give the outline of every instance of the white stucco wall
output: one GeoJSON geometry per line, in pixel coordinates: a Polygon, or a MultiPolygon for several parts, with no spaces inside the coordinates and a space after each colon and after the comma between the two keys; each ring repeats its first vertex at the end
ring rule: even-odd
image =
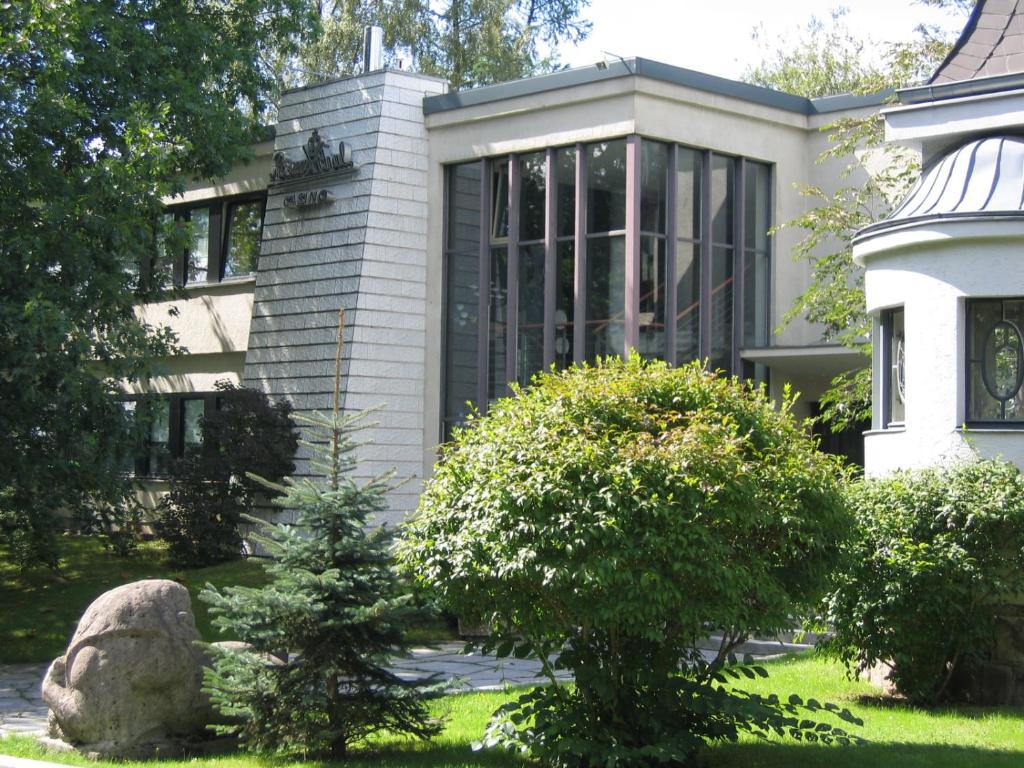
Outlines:
{"type": "MultiPolygon", "coordinates": [[[[1024,429],[964,429],[966,402],[966,298],[1024,297],[1024,219],[989,221],[979,219],[925,223],[894,230],[857,243],[854,256],[866,266],[866,307],[874,316],[891,307],[904,306],[906,350],[905,367],[906,416],[903,428],[875,429],[865,437],[866,475],[876,476],[897,470],[944,464],[976,453],[985,457],[1000,456],[1024,468],[1024,429]]],[[[875,356],[874,381],[881,381],[880,355],[875,356]]],[[[875,396],[875,426],[880,428],[880,397],[875,396]]]]}

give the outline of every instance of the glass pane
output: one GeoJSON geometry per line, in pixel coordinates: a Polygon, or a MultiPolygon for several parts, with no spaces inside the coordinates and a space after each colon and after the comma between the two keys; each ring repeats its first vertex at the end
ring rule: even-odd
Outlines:
{"type": "Polygon", "coordinates": [[[149,474],[165,475],[169,470],[170,401],[163,399],[153,399],[147,408],[150,421],[149,442],[149,474]]]}
{"type": "Polygon", "coordinates": [[[970,326],[971,361],[969,378],[970,404],[968,419],[975,421],[1024,421],[1024,338],[1021,330],[1024,326],[1024,300],[986,300],[970,302],[968,311],[970,326]]]}
{"type": "Polygon", "coordinates": [[[475,162],[448,167],[448,187],[446,219],[448,230],[446,244],[446,249],[467,253],[477,253],[480,241],[480,183],[481,163],[475,162]]]}
{"type": "Polygon", "coordinates": [[[557,197],[557,236],[573,236],[575,232],[576,162],[576,148],[563,148],[556,151],[557,197]]]}
{"type": "Polygon", "coordinates": [[[543,342],[544,338],[544,246],[539,244],[520,248],[519,256],[518,297],[517,378],[520,384],[527,385],[532,375],[544,369],[543,342]]]}
{"type": "Polygon", "coordinates": [[[712,242],[720,244],[733,244],[733,206],[734,168],[735,164],[733,158],[713,154],[711,162],[711,192],[712,242]]]}
{"type": "Polygon", "coordinates": [[[664,359],[666,355],[665,322],[665,298],[666,248],[664,239],[644,235],[641,239],[640,268],[639,333],[639,353],[645,357],[664,359]]]}
{"type": "Polygon", "coordinates": [[[731,374],[733,316],[733,261],[731,248],[717,246],[712,249],[711,341],[710,360],[710,370],[722,370],[731,374]]]}
{"type": "Polygon", "coordinates": [[[207,271],[209,251],[210,223],[210,212],[208,208],[195,208],[190,211],[190,218],[192,239],[188,254],[187,282],[201,282],[207,280],[207,271]]]}
{"type": "Polygon", "coordinates": [[[229,205],[228,239],[224,263],[224,277],[253,274],[256,270],[262,233],[263,200],[252,200],[229,205]]]}
{"type": "Polygon", "coordinates": [[[744,199],[745,221],[744,227],[746,248],[761,251],[768,251],[768,231],[770,227],[769,203],[770,199],[770,170],[767,165],[747,161],[746,165],[744,199]]]}
{"type": "Polygon", "coordinates": [[[508,175],[508,160],[501,160],[494,163],[492,172],[491,225],[491,241],[503,240],[508,237],[509,196],[508,175]]]}
{"type": "Polygon", "coordinates": [[[490,320],[488,336],[488,362],[489,366],[488,392],[489,402],[505,395],[507,382],[506,361],[507,265],[507,249],[503,247],[491,248],[490,273],[490,320]]]}
{"type": "Polygon", "coordinates": [[[478,374],[477,350],[479,302],[479,256],[475,253],[463,254],[447,254],[445,360],[445,411],[446,427],[463,422],[477,398],[478,374]]]}
{"type": "Polygon", "coordinates": [[[698,359],[700,354],[700,298],[700,247],[687,241],[679,241],[676,250],[676,363],[681,364],[698,359]]]}
{"type": "Polygon", "coordinates": [[[154,285],[158,284],[164,287],[168,287],[172,284],[174,262],[181,252],[169,252],[169,248],[173,247],[169,241],[175,238],[176,228],[181,226],[174,213],[169,212],[161,215],[156,234],[156,257],[153,262],[153,273],[154,285]]]}
{"type": "Polygon", "coordinates": [[[748,347],[760,347],[767,346],[769,341],[769,291],[769,259],[767,253],[748,251],[745,254],[744,270],[744,345],[748,347]]]}
{"type": "Polygon", "coordinates": [[[679,147],[678,151],[677,164],[677,184],[675,205],[676,225],[677,237],[697,240],[701,239],[701,202],[702,155],[699,151],[679,147]]]}
{"type": "Polygon", "coordinates": [[[589,159],[587,167],[588,190],[587,231],[593,233],[621,230],[625,228],[626,197],[626,176],[625,139],[588,145],[589,159]]]}
{"type": "Polygon", "coordinates": [[[890,366],[888,387],[889,391],[889,423],[902,423],[905,418],[905,395],[904,358],[905,352],[904,311],[900,309],[889,312],[889,356],[890,366]]]}
{"type": "Polygon", "coordinates": [[[119,464],[120,471],[126,474],[134,474],[136,467],[136,457],[140,444],[140,436],[137,431],[136,415],[137,411],[137,400],[125,400],[120,403],[124,413],[125,425],[128,432],[133,437],[131,445],[120,457],[119,464]]]}
{"type": "Polygon", "coordinates": [[[531,241],[544,239],[546,185],[545,181],[546,163],[545,153],[535,153],[519,157],[520,178],[519,213],[520,222],[519,233],[520,241],[531,241]]]}
{"type": "Polygon", "coordinates": [[[575,292],[575,244],[571,240],[557,243],[557,252],[555,328],[555,361],[558,368],[565,368],[573,362],[573,351],[575,292]]]}
{"type": "Polygon", "coordinates": [[[624,328],[625,278],[624,238],[619,236],[588,239],[587,245],[586,271],[587,293],[585,344],[585,357],[591,361],[599,356],[625,354],[624,328]]]}
{"type": "Polygon", "coordinates": [[[667,145],[658,142],[643,140],[641,146],[641,206],[640,225],[641,231],[664,234],[666,225],[666,208],[668,149],[667,145]]]}
{"type": "Polygon", "coordinates": [[[183,443],[186,449],[202,445],[202,434],[201,423],[205,410],[205,404],[203,399],[184,399],[182,403],[183,409],[183,443]]]}

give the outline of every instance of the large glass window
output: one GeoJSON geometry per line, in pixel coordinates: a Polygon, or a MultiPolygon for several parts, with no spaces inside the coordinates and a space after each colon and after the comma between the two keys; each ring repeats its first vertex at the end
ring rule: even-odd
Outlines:
{"type": "Polygon", "coordinates": [[[526,384],[536,371],[602,356],[626,354],[627,339],[644,357],[662,357],[674,364],[705,358],[711,368],[740,373],[740,347],[768,344],[772,168],[768,164],[632,136],[449,166],[446,183],[446,302],[445,425],[464,419],[467,394],[481,407],[506,393],[509,380],[526,384]],[[487,274],[484,302],[476,294],[481,274],[487,274]],[[466,361],[461,369],[452,364],[455,359],[466,361]]]}
{"type": "Polygon", "coordinates": [[[210,412],[218,407],[219,397],[216,393],[190,393],[188,394],[148,395],[125,399],[124,406],[126,413],[136,427],[136,432],[141,442],[135,455],[123,459],[122,466],[126,472],[133,472],[139,476],[164,477],[170,473],[173,462],[190,452],[198,450],[202,443],[202,419],[210,412]]]}
{"type": "Polygon", "coordinates": [[[256,271],[261,241],[264,209],[264,202],[261,198],[233,203],[228,206],[227,236],[223,264],[222,277],[229,277],[252,274],[256,271]]]}
{"type": "Polygon", "coordinates": [[[968,302],[968,383],[968,421],[997,423],[1024,422],[1024,314],[1024,298],[975,300],[968,302]]]}

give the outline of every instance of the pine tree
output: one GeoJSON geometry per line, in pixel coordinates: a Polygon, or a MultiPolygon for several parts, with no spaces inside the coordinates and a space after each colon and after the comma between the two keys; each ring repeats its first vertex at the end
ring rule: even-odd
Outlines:
{"type": "Polygon", "coordinates": [[[348,474],[355,464],[353,434],[364,414],[339,415],[336,401],[333,414],[293,417],[308,427],[305,443],[315,452],[311,465],[318,478],[287,478],[283,485],[267,484],[283,494],[276,502],[296,515],[294,524],[272,524],[259,539],[274,558],[267,568],[271,583],[261,588],[233,587],[220,591],[208,585],[200,597],[211,605],[216,627],[236,635],[249,646],[233,650],[214,647],[213,668],[207,672],[207,688],[216,707],[235,721],[217,730],[238,734],[247,749],[315,756],[344,757],[350,746],[376,731],[386,730],[427,738],[439,732],[440,723],[430,717],[425,700],[442,687],[428,680],[404,681],[385,668],[390,659],[409,650],[403,632],[420,614],[402,589],[390,556],[391,531],[384,528],[367,529],[373,515],[383,509],[390,474],[359,485],[348,474]]]}

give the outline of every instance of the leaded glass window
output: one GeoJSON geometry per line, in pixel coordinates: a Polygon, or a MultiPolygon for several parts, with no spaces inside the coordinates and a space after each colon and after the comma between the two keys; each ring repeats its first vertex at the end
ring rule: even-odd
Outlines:
{"type": "Polygon", "coordinates": [[[902,426],[905,420],[906,385],[905,372],[905,355],[906,351],[904,309],[899,307],[884,311],[881,315],[882,356],[881,361],[882,398],[884,411],[882,428],[902,426]]]}
{"type": "Polygon", "coordinates": [[[971,422],[1024,422],[1024,316],[1024,299],[986,299],[968,301],[968,407],[967,420],[971,422]]]}

